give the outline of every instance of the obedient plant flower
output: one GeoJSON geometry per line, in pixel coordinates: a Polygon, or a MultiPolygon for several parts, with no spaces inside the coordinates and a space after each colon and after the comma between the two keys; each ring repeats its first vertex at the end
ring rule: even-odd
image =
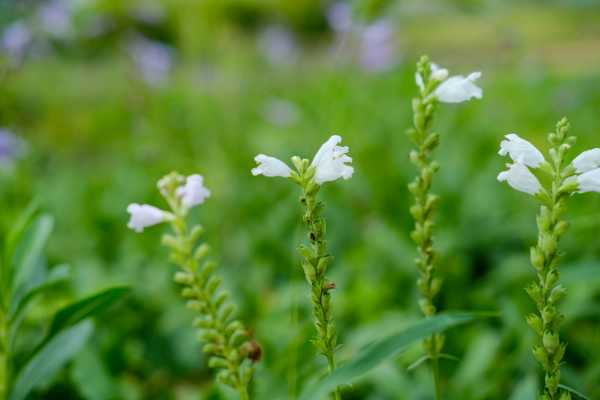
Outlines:
{"type": "Polygon", "coordinates": [[[127,211],[130,215],[130,219],[128,225],[129,228],[139,233],[143,232],[145,228],[167,221],[170,217],[169,213],[154,206],[144,204],[142,205],[134,203],[127,206],[127,211]]]}
{"type": "Polygon", "coordinates": [[[505,140],[502,141],[500,145],[500,149],[498,154],[504,156],[508,154],[515,163],[523,164],[530,167],[537,168],[545,161],[544,157],[540,151],[532,144],[526,140],[523,139],[513,132],[505,136],[505,140]]]}
{"type": "MultiPolygon", "coordinates": [[[[313,342],[321,354],[327,359],[329,372],[333,372],[336,368],[335,353],[338,346],[337,341],[337,335],[331,309],[331,291],[336,287],[334,282],[329,281],[325,275],[332,258],[327,249],[325,238],[326,222],[321,215],[323,204],[317,200],[317,196],[322,184],[340,179],[349,179],[353,174],[352,159],[348,156],[349,148],[344,146],[339,146],[342,140],[341,136],[333,135],[319,149],[312,161],[295,156],[291,158],[296,170],[292,170],[281,160],[260,154],[254,159],[259,165],[251,171],[253,175],[277,176],[288,178],[301,187],[302,191],[301,203],[305,208],[305,213],[302,219],[308,230],[309,246],[301,245],[299,250],[303,258],[302,268],[306,279],[310,286],[311,292],[311,299],[317,335],[313,342]]],[[[332,395],[335,400],[341,400],[340,390],[336,389],[332,395]]]]}
{"type": "Polygon", "coordinates": [[[258,166],[252,169],[251,172],[254,176],[261,175],[268,177],[282,177],[286,178],[290,177],[292,171],[290,167],[282,161],[274,157],[269,156],[262,154],[260,154],[255,157],[255,160],[258,166]]]}
{"type": "Polygon", "coordinates": [[[208,259],[209,246],[199,240],[203,230],[200,226],[188,227],[187,218],[190,208],[201,204],[210,196],[210,192],[204,185],[203,176],[196,174],[186,177],[173,172],[159,180],[158,189],[170,207],[167,212],[150,205],[131,204],[128,208],[132,218],[127,226],[141,233],[145,227],[167,221],[171,223],[172,233],[163,236],[163,244],[171,249],[171,259],[179,268],[174,277],[174,281],[182,286],[181,296],[186,300],[186,306],[198,314],[193,325],[200,330],[199,338],[203,343],[203,351],[208,355],[208,365],[217,371],[216,378],[218,382],[229,386],[237,391],[240,400],[249,400],[248,388],[255,370],[254,363],[260,360],[261,349],[242,322],[234,318],[235,305],[228,301],[229,293],[220,289],[221,279],[215,272],[216,264],[208,259]]]}
{"type": "Polygon", "coordinates": [[[578,193],[595,192],[600,192],[600,168],[596,168],[588,171],[576,177],[578,188],[578,193]]]}
{"type": "MultiPolygon", "coordinates": [[[[320,185],[327,182],[331,182],[341,178],[346,180],[352,177],[354,170],[350,164],[353,159],[348,155],[349,149],[347,146],[337,146],[343,139],[338,135],[333,135],[321,146],[311,162],[310,167],[314,169],[314,182],[320,185]]],[[[258,165],[250,171],[254,176],[261,175],[268,177],[281,177],[288,178],[292,176],[292,169],[284,162],[274,157],[269,156],[262,154],[255,156],[255,160],[258,165]]]]}
{"type": "Polygon", "coordinates": [[[548,134],[548,140],[551,146],[550,156],[551,163],[545,161],[541,152],[530,143],[514,134],[508,134],[501,144],[499,155],[509,155],[515,163],[498,175],[498,181],[507,181],[511,187],[534,196],[542,203],[537,217],[538,235],[537,244],[530,249],[530,259],[538,279],[527,287],[527,292],[537,306],[538,313],[527,316],[527,322],[538,336],[538,343],[533,349],[533,353],[545,371],[544,388],[538,399],[551,400],[567,400],[572,399],[568,391],[560,388],[560,368],[566,349],[566,343],[560,341],[559,334],[560,323],[564,318],[557,305],[567,292],[559,282],[559,252],[558,244],[568,227],[567,221],[560,219],[566,210],[566,204],[572,193],[600,192],[600,149],[594,149],[583,152],[570,164],[565,161],[565,156],[575,142],[575,136],[568,136],[569,128],[568,120],[564,119],[557,123],[556,132],[548,134]],[[548,175],[551,184],[543,185],[528,168],[538,168],[540,172],[548,175]]]}
{"type": "Polygon", "coordinates": [[[508,164],[508,170],[500,173],[497,178],[500,182],[506,181],[513,188],[519,191],[534,195],[540,192],[542,188],[540,183],[536,176],[523,164],[519,163],[512,164],[508,164]]]}
{"type": "Polygon", "coordinates": [[[186,208],[191,208],[204,203],[206,198],[210,197],[211,192],[203,185],[203,176],[196,174],[186,177],[186,184],[176,189],[176,194],[181,200],[182,205],[186,208]]]}
{"type": "MultiPolygon", "coordinates": [[[[429,79],[438,84],[431,96],[436,98],[438,101],[446,103],[460,103],[474,98],[481,99],[483,95],[483,90],[474,83],[481,77],[481,72],[473,72],[466,77],[459,75],[448,78],[450,72],[446,69],[441,67],[434,63],[430,63],[429,79]]],[[[422,72],[417,71],[415,75],[415,80],[418,87],[424,92],[425,86],[422,72]]]]}
{"type": "Polygon", "coordinates": [[[340,178],[346,180],[352,177],[354,171],[353,167],[347,164],[352,163],[352,158],[347,155],[350,149],[346,146],[337,146],[343,139],[338,135],[333,135],[328,141],[323,144],[315,156],[311,164],[315,169],[315,182],[320,185],[324,183],[334,181],[340,178]]]}
{"type": "Polygon", "coordinates": [[[579,155],[573,160],[572,164],[575,168],[577,173],[583,173],[600,167],[600,148],[595,148],[583,152],[579,155]]]}

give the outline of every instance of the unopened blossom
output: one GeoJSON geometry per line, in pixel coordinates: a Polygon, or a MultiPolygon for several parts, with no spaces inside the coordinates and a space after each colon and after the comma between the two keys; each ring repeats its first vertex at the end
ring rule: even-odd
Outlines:
{"type": "MultiPolygon", "coordinates": [[[[438,65],[434,63],[430,63],[431,73],[431,79],[441,82],[448,78],[449,72],[446,68],[442,68],[438,65]]],[[[425,89],[423,78],[418,71],[415,74],[415,81],[417,85],[421,90],[425,89]]]]}
{"type": "Polygon", "coordinates": [[[181,200],[181,204],[188,209],[203,203],[210,196],[211,192],[204,185],[204,180],[202,176],[197,174],[187,176],[185,184],[176,190],[176,194],[181,200]]]}
{"type": "Polygon", "coordinates": [[[316,169],[314,181],[319,185],[326,182],[334,181],[340,178],[349,179],[353,174],[354,168],[348,164],[352,162],[352,158],[348,156],[349,148],[346,146],[337,146],[343,139],[338,135],[334,135],[323,144],[315,156],[311,164],[316,169]]]}
{"type": "Polygon", "coordinates": [[[287,164],[280,160],[274,157],[269,156],[262,154],[260,154],[255,157],[255,161],[259,165],[251,170],[252,175],[256,176],[259,175],[263,175],[267,177],[290,177],[292,171],[287,164]]]}
{"type": "Polygon", "coordinates": [[[578,193],[595,192],[600,192],[600,168],[596,168],[588,171],[576,177],[578,188],[578,193]]]}
{"type": "Polygon", "coordinates": [[[506,135],[504,140],[501,141],[499,153],[498,154],[502,156],[509,155],[514,162],[517,163],[523,164],[530,167],[537,168],[545,161],[543,154],[532,144],[528,141],[519,137],[516,133],[511,133],[506,135]]]}
{"type": "Polygon", "coordinates": [[[583,152],[574,159],[572,163],[578,173],[584,173],[589,171],[600,167],[600,148],[594,148],[583,152]]]}
{"type": "Polygon", "coordinates": [[[144,205],[134,203],[127,206],[127,211],[130,215],[130,219],[127,226],[131,229],[137,232],[143,232],[144,228],[146,228],[163,222],[168,219],[168,214],[164,211],[153,206],[144,204],[144,205]]]}
{"type": "Polygon", "coordinates": [[[437,88],[434,93],[434,95],[440,102],[451,103],[458,103],[470,100],[470,99],[475,98],[480,99],[483,95],[482,89],[475,84],[475,81],[481,77],[481,72],[474,72],[465,77],[461,75],[453,76],[442,82],[437,88]]]}
{"type": "Polygon", "coordinates": [[[542,188],[540,183],[536,176],[523,164],[520,163],[508,164],[508,170],[500,173],[497,178],[500,182],[505,181],[513,188],[519,191],[534,195],[540,192],[542,188]]]}

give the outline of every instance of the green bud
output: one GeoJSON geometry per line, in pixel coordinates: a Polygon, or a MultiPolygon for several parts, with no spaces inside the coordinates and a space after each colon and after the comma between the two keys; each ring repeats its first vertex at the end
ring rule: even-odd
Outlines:
{"type": "Polygon", "coordinates": [[[224,359],[219,357],[211,357],[208,362],[209,367],[217,369],[218,368],[228,368],[228,365],[227,360],[224,359]]]}
{"type": "Polygon", "coordinates": [[[529,295],[536,303],[536,304],[540,304],[541,303],[543,299],[542,297],[541,290],[537,284],[535,283],[531,283],[531,284],[527,286],[526,291],[529,295]]]}
{"type": "Polygon", "coordinates": [[[193,322],[193,326],[197,328],[206,329],[213,328],[214,324],[210,317],[206,316],[207,317],[199,317],[195,318],[193,322]]]}
{"type": "Polygon", "coordinates": [[[186,307],[194,311],[201,312],[204,308],[204,303],[197,300],[191,300],[186,303],[186,307]]]}
{"type": "Polygon", "coordinates": [[[546,306],[542,311],[542,318],[545,325],[547,325],[551,324],[554,320],[556,316],[556,310],[554,307],[550,306],[546,306]]]}
{"type": "Polygon", "coordinates": [[[542,249],[546,255],[550,255],[550,256],[555,254],[557,249],[557,241],[555,237],[550,234],[544,234],[542,237],[542,241],[541,245],[542,249]]]}
{"type": "Polygon", "coordinates": [[[549,354],[553,354],[556,350],[560,344],[558,334],[549,331],[545,331],[543,335],[543,344],[546,350],[549,354]]]}
{"type": "Polygon", "coordinates": [[[181,293],[182,297],[191,299],[192,298],[196,297],[196,293],[195,292],[192,288],[187,287],[183,289],[182,289],[181,293]]]}
{"type": "Polygon", "coordinates": [[[567,290],[560,284],[554,288],[551,292],[549,298],[549,302],[555,304],[561,301],[565,296],[567,292],[567,290]]]}
{"type": "Polygon", "coordinates": [[[562,236],[567,231],[569,227],[569,223],[565,221],[560,221],[555,225],[554,230],[554,234],[557,236],[562,236]]]}
{"type": "Polygon", "coordinates": [[[224,322],[227,321],[236,310],[236,306],[233,304],[227,304],[227,305],[223,307],[218,316],[219,320],[224,322]]]}
{"type": "Polygon", "coordinates": [[[212,343],[208,343],[203,346],[203,352],[207,353],[208,354],[218,354],[220,350],[220,346],[217,345],[212,343]]]}
{"type": "Polygon", "coordinates": [[[529,314],[526,319],[528,325],[540,336],[544,335],[543,334],[543,323],[541,319],[538,315],[533,314],[529,314]]]}
{"type": "Polygon", "coordinates": [[[206,285],[206,289],[208,296],[212,296],[220,285],[222,281],[223,280],[219,277],[212,275],[209,279],[206,285]]]}
{"type": "Polygon", "coordinates": [[[179,284],[185,285],[189,285],[193,283],[194,282],[194,278],[192,274],[188,272],[180,271],[179,271],[175,273],[174,277],[174,281],[179,284]]]}
{"type": "Polygon", "coordinates": [[[530,260],[532,265],[538,270],[542,270],[544,267],[544,257],[541,251],[536,247],[531,247],[530,250],[530,260]]]}
{"type": "Polygon", "coordinates": [[[533,350],[533,353],[535,357],[538,361],[544,368],[544,369],[548,369],[549,365],[549,362],[548,357],[544,348],[540,346],[535,346],[533,350]]]}
{"type": "Polygon", "coordinates": [[[194,259],[198,261],[201,260],[207,256],[210,251],[210,247],[206,244],[201,244],[203,245],[198,246],[194,253],[194,259]]]}

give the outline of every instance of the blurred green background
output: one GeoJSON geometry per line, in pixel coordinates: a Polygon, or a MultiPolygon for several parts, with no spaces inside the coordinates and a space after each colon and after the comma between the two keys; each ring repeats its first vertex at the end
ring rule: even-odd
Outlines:
{"type": "MultiPolygon", "coordinates": [[[[214,195],[193,216],[204,225],[222,274],[265,352],[253,385],[256,400],[295,399],[304,385],[322,375],[325,365],[308,342],[313,334],[308,296],[295,247],[304,239],[297,188],[283,180],[251,177],[254,155],[262,152],[286,159],[296,154],[310,157],[331,133],[339,133],[351,150],[356,171],[353,179],[324,186],[330,248],[336,259],[329,274],[335,282],[334,311],[343,345],[338,358],[347,359],[364,344],[419,320],[408,189],[414,170],[407,159],[411,145],[404,132],[411,125],[410,100],[415,93],[414,64],[422,53],[456,73],[483,72],[484,99],[455,106],[442,105],[435,125],[443,140],[436,156],[442,167],[433,188],[442,198],[436,237],[445,282],[439,305],[446,310],[499,310],[502,317],[449,331],[447,351],[461,360],[443,362],[447,399],[517,400],[539,370],[530,351],[534,338],[523,318],[535,308],[522,288],[535,277],[528,260],[528,248],[536,239],[534,200],[495,181],[505,161],[495,154],[502,136],[514,130],[546,150],[545,135],[560,117],[567,115],[579,140],[574,153],[600,144],[600,2],[596,0],[530,1],[485,0],[427,1],[361,0],[347,4],[318,0],[174,0],[152,1],[84,0],[58,1],[6,0],[0,3],[2,38],[0,101],[0,215],[3,232],[33,197],[55,216],[58,225],[47,252],[52,264],[70,263],[75,274],[71,286],[59,288],[37,309],[38,316],[65,301],[113,284],[131,284],[134,292],[99,321],[92,341],[68,368],[36,394],[36,399],[230,399],[233,393],[214,385],[190,323],[192,317],[179,298],[165,250],[158,246],[164,227],[151,228],[141,236],[127,229],[126,204],[134,202],[162,205],[154,183],[169,171],[203,174],[214,195]]],[[[600,196],[591,194],[572,197],[568,218],[573,224],[564,241],[563,279],[569,290],[562,333],[569,344],[563,374],[564,382],[597,400],[600,392],[600,196]]],[[[422,354],[417,345],[394,362],[380,366],[343,394],[345,399],[431,399],[431,379],[425,366],[409,372],[406,368],[422,354]]],[[[37,325],[35,312],[27,323],[37,325]]]]}

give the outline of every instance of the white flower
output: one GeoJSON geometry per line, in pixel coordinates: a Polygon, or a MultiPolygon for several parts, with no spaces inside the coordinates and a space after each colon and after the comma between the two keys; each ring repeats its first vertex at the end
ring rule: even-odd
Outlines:
{"type": "Polygon", "coordinates": [[[475,81],[481,77],[481,72],[474,72],[469,75],[466,78],[460,75],[451,77],[440,84],[435,91],[434,95],[439,101],[447,103],[458,103],[466,101],[472,98],[482,98],[483,93],[481,88],[475,85],[475,81]]]}
{"type": "Polygon", "coordinates": [[[600,148],[595,148],[583,152],[574,159],[572,163],[578,173],[584,173],[593,169],[600,167],[600,148]]]}
{"type": "MultiPolygon", "coordinates": [[[[440,66],[434,63],[430,63],[431,74],[431,78],[438,81],[443,81],[448,78],[449,72],[447,69],[439,67],[440,66]]],[[[415,76],[415,80],[418,87],[422,90],[424,90],[424,82],[422,77],[420,73],[416,72],[415,76]]]]}
{"type": "Polygon", "coordinates": [[[508,164],[508,170],[500,173],[497,178],[499,182],[507,181],[511,187],[519,191],[534,195],[541,191],[541,185],[535,175],[533,175],[525,165],[520,163],[508,164]]]}
{"type": "Polygon", "coordinates": [[[578,191],[579,193],[594,192],[600,192],[600,168],[596,168],[588,171],[576,177],[579,189],[578,191]]]}
{"type": "Polygon", "coordinates": [[[431,71],[432,73],[431,78],[438,81],[443,81],[448,78],[449,72],[447,69],[439,67],[436,63],[431,63],[431,71]]]}
{"type": "Polygon", "coordinates": [[[284,162],[276,158],[268,156],[263,154],[260,154],[255,157],[255,160],[258,166],[251,170],[252,175],[256,176],[259,175],[263,175],[267,177],[290,177],[292,171],[284,162]]]}
{"type": "Polygon", "coordinates": [[[513,132],[505,136],[506,139],[501,141],[499,155],[504,156],[508,154],[515,163],[523,164],[530,167],[537,168],[545,161],[541,152],[532,144],[528,141],[523,139],[513,132]]]}
{"type": "Polygon", "coordinates": [[[143,232],[144,228],[158,224],[167,220],[169,215],[164,211],[153,206],[147,205],[141,205],[134,203],[127,206],[127,211],[130,215],[130,219],[127,226],[131,229],[137,232],[143,232]]]}
{"type": "Polygon", "coordinates": [[[210,197],[211,192],[203,185],[203,176],[196,174],[186,177],[186,184],[176,189],[176,194],[181,200],[182,205],[188,209],[200,204],[204,203],[206,198],[210,197]]]}
{"type": "Polygon", "coordinates": [[[343,139],[338,135],[333,135],[330,139],[323,144],[315,156],[311,164],[316,169],[315,176],[315,182],[320,185],[326,182],[334,181],[340,178],[348,179],[352,176],[354,171],[353,167],[346,164],[352,162],[352,158],[347,155],[349,148],[346,146],[337,146],[343,139]]]}

